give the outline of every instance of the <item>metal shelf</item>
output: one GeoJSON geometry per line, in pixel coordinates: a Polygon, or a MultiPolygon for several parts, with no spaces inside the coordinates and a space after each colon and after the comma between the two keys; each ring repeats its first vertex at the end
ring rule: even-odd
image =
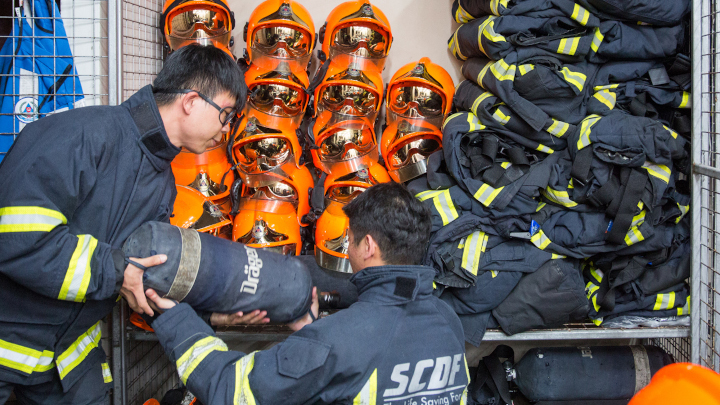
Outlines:
{"type": "MultiPolygon", "coordinates": [[[[690,329],[686,326],[650,328],[644,327],[629,329],[613,329],[597,327],[591,324],[571,324],[563,328],[540,330],[533,330],[510,336],[498,329],[490,329],[485,334],[483,342],[492,342],[566,340],[633,339],[672,338],[685,338],[690,336],[690,329]]],[[[280,342],[287,338],[292,332],[288,327],[273,325],[266,325],[264,326],[228,327],[216,332],[217,337],[228,343],[243,342],[280,342]]],[[[156,341],[157,339],[154,333],[145,332],[134,329],[126,331],[128,339],[140,341],[156,341]]]]}

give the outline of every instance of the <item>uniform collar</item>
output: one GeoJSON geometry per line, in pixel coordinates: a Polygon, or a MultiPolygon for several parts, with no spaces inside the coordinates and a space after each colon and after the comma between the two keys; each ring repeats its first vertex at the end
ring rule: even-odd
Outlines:
{"type": "Polygon", "coordinates": [[[432,294],[432,284],[435,274],[435,270],[429,267],[412,265],[387,265],[366,268],[353,275],[350,280],[358,289],[359,301],[369,301],[389,305],[399,305],[424,298],[432,294]]]}
{"type": "Polygon", "coordinates": [[[163,122],[154,98],[151,85],[147,85],[141,89],[122,104],[129,112],[134,121],[139,133],[138,144],[148,158],[154,168],[158,171],[163,171],[169,168],[170,164],[173,159],[181,150],[171,143],[164,128],[163,122]]]}

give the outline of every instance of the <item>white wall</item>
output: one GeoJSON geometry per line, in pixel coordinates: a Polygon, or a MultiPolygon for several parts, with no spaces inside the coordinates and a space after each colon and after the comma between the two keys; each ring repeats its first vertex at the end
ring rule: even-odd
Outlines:
{"type": "MultiPolygon", "coordinates": [[[[384,81],[388,82],[397,69],[408,63],[417,61],[422,57],[428,57],[434,62],[444,67],[451,75],[457,86],[463,78],[460,72],[461,63],[452,56],[447,47],[447,41],[457,27],[451,15],[452,0],[373,0],[372,4],[381,9],[387,17],[393,31],[394,39],[383,75],[384,81]]],[[[234,54],[241,57],[246,44],[242,39],[243,28],[253,10],[261,0],[228,0],[230,7],[234,12],[237,26],[233,33],[235,39],[234,54]]],[[[324,23],[327,16],[333,8],[345,0],[301,0],[300,3],[310,11],[317,32],[324,23]]]]}

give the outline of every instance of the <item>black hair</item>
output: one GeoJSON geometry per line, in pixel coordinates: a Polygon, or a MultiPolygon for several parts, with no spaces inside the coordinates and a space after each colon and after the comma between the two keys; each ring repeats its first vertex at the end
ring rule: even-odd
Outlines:
{"type": "Polygon", "coordinates": [[[165,61],[162,69],[158,74],[153,83],[155,101],[159,107],[170,104],[176,100],[181,94],[165,93],[161,90],[193,89],[202,93],[211,99],[222,93],[229,92],[236,100],[236,107],[241,110],[246,100],[247,88],[242,71],[234,60],[224,51],[213,46],[205,46],[198,44],[189,44],[171,53],[165,61]]]}
{"type": "Polygon", "coordinates": [[[378,245],[381,252],[381,258],[386,264],[405,265],[419,264],[425,254],[429,242],[431,227],[431,218],[429,210],[405,188],[402,184],[391,182],[372,186],[345,206],[343,210],[349,219],[349,227],[353,234],[356,246],[365,235],[371,235],[378,245]]]}

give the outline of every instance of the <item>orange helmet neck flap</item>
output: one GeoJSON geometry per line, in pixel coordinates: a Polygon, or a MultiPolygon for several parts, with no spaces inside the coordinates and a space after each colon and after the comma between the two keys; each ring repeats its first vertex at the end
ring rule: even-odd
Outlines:
{"type": "Polygon", "coordinates": [[[340,55],[351,55],[371,61],[381,72],[393,40],[391,29],[387,18],[381,10],[365,0],[344,2],[332,10],[320,32],[323,56],[333,59],[340,55]]]}
{"type": "Polygon", "coordinates": [[[227,141],[225,139],[222,143],[200,154],[195,154],[184,149],[171,161],[171,166],[175,179],[176,184],[187,186],[196,190],[209,199],[218,204],[224,204],[229,196],[230,188],[234,179],[230,170],[232,165],[228,160],[226,152],[227,141]]]}
{"type": "Polygon", "coordinates": [[[408,64],[399,69],[394,75],[389,84],[386,99],[387,123],[390,124],[400,118],[414,118],[425,119],[437,127],[441,127],[443,121],[452,108],[452,102],[455,89],[453,80],[446,70],[440,66],[431,62],[429,58],[423,58],[419,61],[408,64]]]}
{"type": "Polygon", "coordinates": [[[349,220],[342,210],[343,204],[335,201],[331,201],[317,221],[315,235],[315,256],[317,264],[322,267],[329,270],[345,273],[352,273],[352,269],[348,257],[349,240],[348,236],[349,220]]]}
{"type": "Polygon", "coordinates": [[[404,183],[427,172],[427,158],[433,153],[442,148],[442,132],[436,127],[422,120],[409,120],[401,119],[389,125],[383,133],[381,145],[381,153],[388,169],[389,176],[396,182],[404,183]]]}
{"type": "Polygon", "coordinates": [[[303,6],[292,0],[267,0],[256,7],[245,26],[243,36],[248,45],[246,50],[248,60],[253,63],[257,63],[263,59],[283,60],[295,64],[303,69],[307,67],[315,44],[315,28],[309,13],[303,6]]]}
{"type": "Polygon", "coordinates": [[[295,207],[290,203],[282,201],[272,201],[248,199],[242,198],[240,205],[240,209],[234,220],[233,227],[233,240],[250,246],[264,249],[287,255],[299,255],[302,247],[300,228],[295,207]]]}
{"type": "Polygon", "coordinates": [[[232,222],[220,209],[220,207],[208,200],[201,194],[192,188],[176,185],[177,195],[173,209],[173,214],[170,220],[170,224],[183,228],[195,229],[201,232],[209,233],[229,240],[231,231],[230,226],[232,222]]]}
{"type": "Polygon", "coordinates": [[[166,0],[161,17],[161,29],[171,50],[176,50],[185,45],[196,42],[205,45],[212,45],[222,49],[232,56],[230,51],[232,30],[235,26],[234,14],[225,0],[166,0]]]}

